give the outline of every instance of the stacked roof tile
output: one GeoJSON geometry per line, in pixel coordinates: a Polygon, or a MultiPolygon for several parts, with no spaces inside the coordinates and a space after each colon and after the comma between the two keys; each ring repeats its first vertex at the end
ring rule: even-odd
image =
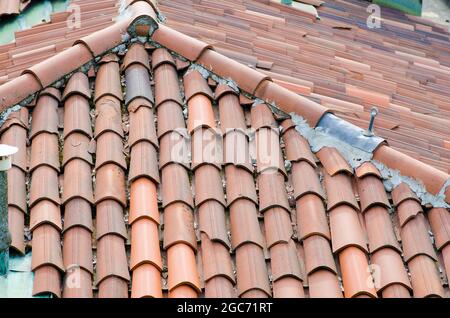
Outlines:
{"type": "MultiPolygon", "coordinates": [[[[303,116],[313,128],[330,110],[256,70],[245,66],[213,50],[211,46],[157,22],[154,6],[145,1],[127,1],[133,14],[109,27],[79,40],[69,49],[26,70],[24,74],[0,87],[2,109],[21,102],[23,107],[11,113],[1,127],[1,142],[20,147],[9,173],[8,210],[14,250],[25,252],[24,231],[29,225],[32,235],[32,266],[35,273],[33,294],[51,294],[61,297],[447,297],[450,271],[450,216],[448,208],[422,204],[419,196],[405,182],[385,189],[383,175],[372,162],[365,162],[354,170],[337,147],[325,147],[313,152],[309,143],[285,113],[295,112],[303,116]],[[274,101],[280,110],[276,111],[264,101],[274,101]]],[[[440,192],[449,175],[382,144],[375,152],[375,158],[395,169],[405,162],[407,168],[399,171],[407,176],[419,178],[430,193],[440,192]]],[[[259,7],[268,10],[272,7],[262,2],[259,7]]]]}

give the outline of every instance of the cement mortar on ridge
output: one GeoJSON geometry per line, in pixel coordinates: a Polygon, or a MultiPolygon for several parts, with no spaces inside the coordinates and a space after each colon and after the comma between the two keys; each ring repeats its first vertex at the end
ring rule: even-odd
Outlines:
{"type": "Polygon", "coordinates": [[[382,163],[373,159],[373,154],[356,148],[347,143],[328,134],[323,128],[319,127],[313,128],[309,126],[304,118],[295,113],[290,113],[291,117],[296,126],[296,129],[308,142],[313,153],[315,153],[324,147],[332,147],[336,148],[349,164],[352,168],[356,169],[365,162],[370,162],[374,164],[381,174],[385,189],[389,192],[402,183],[406,183],[414,193],[418,196],[422,205],[426,205],[430,204],[434,207],[450,208],[450,205],[445,202],[445,190],[450,184],[450,178],[443,186],[438,195],[433,195],[427,191],[422,182],[410,177],[401,175],[399,171],[394,169],[389,168],[382,163]]]}

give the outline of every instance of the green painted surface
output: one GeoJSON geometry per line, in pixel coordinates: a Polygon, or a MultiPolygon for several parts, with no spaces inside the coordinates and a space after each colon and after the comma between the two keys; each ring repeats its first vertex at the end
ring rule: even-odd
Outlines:
{"type": "Polygon", "coordinates": [[[8,272],[6,276],[0,277],[0,298],[27,298],[32,297],[33,282],[34,276],[33,272],[31,270],[31,252],[24,255],[11,255],[10,260],[10,267],[8,272]]]}
{"type": "Polygon", "coordinates": [[[373,3],[383,6],[396,9],[405,12],[405,13],[417,16],[421,16],[422,10],[422,1],[420,0],[373,0],[373,3]]]}
{"type": "Polygon", "coordinates": [[[8,219],[7,196],[7,175],[6,171],[0,171],[0,276],[5,275],[8,270],[9,248],[11,242],[11,238],[8,227],[8,219]]]}
{"type": "Polygon", "coordinates": [[[3,17],[0,20],[0,45],[9,43],[14,41],[14,32],[30,28],[35,25],[46,22],[49,22],[51,13],[65,11],[70,1],[71,0],[45,0],[31,3],[19,16],[3,17]]]}

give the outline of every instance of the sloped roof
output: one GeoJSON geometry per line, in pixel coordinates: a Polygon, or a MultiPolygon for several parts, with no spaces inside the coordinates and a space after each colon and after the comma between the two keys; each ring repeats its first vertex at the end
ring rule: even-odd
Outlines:
{"type": "Polygon", "coordinates": [[[13,15],[17,15],[25,9],[31,2],[31,0],[0,0],[0,17],[2,16],[13,15]]]}
{"type": "MultiPolygon", "coordinates": [[[[375,162],[367,162],[354,170],[336,147],[324,147],[313,154],[307,138],[294,128],[299,124],[264,102],[273,102],[283,113],[298,113],[314,128],[328,112],[328,108],[288,90],[265,75],[225,57],[210,46],[156,22],[157,15],[146,1],[127,1],[133,13],[109,27],[76,41],[74,46],[26,70],[24,74],[0,87],[2,109],[24,101],[32,103],[10,114],[2,128],[2,142],[18,146],[20,151],[13,159],[13,167],[9,172],[9,214],[14,249],[24,251],[23,233],[25,214],[30,213],[35,294],[46,293],[68,297],[128,297],[129,287],[132,297],[151,296],[191,297],[201,295],[209,297],[304,297],[354,297],[358,296],[405,297],[445,296],[448,292],[450,215],[448,209],[421,205],[421,199],[403,182],[387,192],[375,162]],[[76,275],[81,285],[60,284],[63,278],[70,282],[71,275],[76,275]],[[370,285],[369,263],[373,268],[376,284],[370,285]]],[[[435,194],[443,189],[448,175],[381,144],[373,153],[376,160],[424,182],[427,190],[435,194]]]]}
{"type": "Polygon", "coordinates": [[[377,134],[387,139],[392,147],[448,173],[450,169],[450,150],[449,145],[450,125],[448,80],[450,73],[450,52],[448,28],[431,23],[416,17],[406,16],[398,11],[381,8],[381,29],[369,29],[365,24],[370,13],[366,13],[367,1],[327,1],[317,8],[321,20],[270,1],[246,1],[232,0],[216,3],[209,1],[161,1],[159,6],[167,17],[167,25],[179,31],[214,45],[217,51],[252,67],[272,77],[275,82],[314,100],[331,109],[341,117],[363,128],[367,128],[370,108],[375,105],[381,110],[375,125],[377,134]]]}

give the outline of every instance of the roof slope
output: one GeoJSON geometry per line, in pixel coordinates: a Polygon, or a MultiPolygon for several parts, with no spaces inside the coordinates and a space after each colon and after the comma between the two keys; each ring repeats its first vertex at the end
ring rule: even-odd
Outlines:
{"type": "Polygon", "coordinates": [[[1,0],[0,3],[0,18],[1,16],[12,15],[17,15],[25,9],[31,2],[31,0],[1,0]]]}
{"type": "MultiPolygon", "coordinates": [[[[9,216],[14,248],[21,252],[25,249],[23,238],[26,214],[30,214],[35,294],[47,293],[67,297],[126,297],[130,296],[211,297],[372,297],[447,296],[450,252],[450,215],[448,209],[421,205],[421,193],[416,196],[405,179],[387,192],[383,184],[384,174],[370,161],[353,170],[337,147],[324,147],[313,153],[307,137],[301,135],[296,124],[284,113],[299,113],[314,128],[330,110],[292,92],[260,73],[214,51],[209,45],[159,24],[154,4],[146,1],[127,1],[131,11],[115,24],[76,41],[72,47],[25,70],[22,75],[0,87],[2,109],[20,103],[2,126],[1,142],[19,146],[20,152],[13,157],[13,167],[9,172],[9,216]]],[[[374,152],[375,159],[423,182],[427,190],[435,194],[444,188],[448,175],[381,144],[374,152]]]]}
{"type": "Polygon", "coordinates": [[[398,11],[381,8],[381,29],[369,29],[366,24],[369,13],[366,12],[367,2],[353,0],[327,1],[317,9],[321,19],[317,21],[312,17],[268,0],[260,1],[231,0],[218,2],[210,1],[163,1],[159,3],[160,10],[168,17],[167,25],[184,33],[214,45],[217,51],[269,75],[278,83],[330,108],[341,117],[363,128],[367,128],[371,106],[378,106],[380,113],[375,123],[376,133],[387,139],[392,147],[448,173],[450,169],[450,92],[448,88],[450,80],[450,47],[449,34],[446,28],[416,17],[408,17],[398,11]]]}

